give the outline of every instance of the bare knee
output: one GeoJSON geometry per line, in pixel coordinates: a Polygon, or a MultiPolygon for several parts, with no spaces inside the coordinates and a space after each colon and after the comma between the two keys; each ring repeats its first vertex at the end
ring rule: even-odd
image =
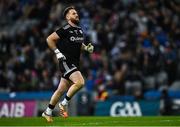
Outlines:
{"type": "Polygon", "coordinates": [[[78,88],[82,88],[83,87],[85,83],[84,84],[84,79],[82,79],[77,81],[76,80],[75,84],[78,88]]]}

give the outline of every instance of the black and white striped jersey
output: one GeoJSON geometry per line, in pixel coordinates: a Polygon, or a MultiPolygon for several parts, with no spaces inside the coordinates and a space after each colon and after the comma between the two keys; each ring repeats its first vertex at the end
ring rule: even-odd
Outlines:
{"type": "Polygon", "coordinates": [[[81,50],[81,46],[84,41],[83,31],[82,31],[81,27],[74,27],[69,24],[67,24],[57,30],[56,32],[60,38],[59,42],[57,44],[58,49],[64,54],[67,60],[68,61],[73,62],[71,63],[77,64],[78,67],[79,63],[81,50]]]}

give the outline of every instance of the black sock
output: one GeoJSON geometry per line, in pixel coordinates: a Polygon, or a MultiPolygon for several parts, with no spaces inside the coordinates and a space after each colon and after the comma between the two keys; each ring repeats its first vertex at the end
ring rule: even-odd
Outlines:
{"type": "Polygon", "coordinates": [[[55,106],[50,104],[47,106],[51,109],[54,109],[55,107],[55,106]]]}
{"type": "Polygon", "coordinates": [[[71,98],[66,95],[65,98],[68,102],[71,98]]]}

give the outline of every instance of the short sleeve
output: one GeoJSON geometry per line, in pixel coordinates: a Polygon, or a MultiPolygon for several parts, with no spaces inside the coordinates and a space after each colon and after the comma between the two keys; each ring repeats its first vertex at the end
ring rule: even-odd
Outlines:
{"type": "Polygon", "coordinates": [[[65,30],[62,28],[64,27],[60,28],[57,30],[56,31],[57,35],[61,38],[65,38],[65,30]]]}

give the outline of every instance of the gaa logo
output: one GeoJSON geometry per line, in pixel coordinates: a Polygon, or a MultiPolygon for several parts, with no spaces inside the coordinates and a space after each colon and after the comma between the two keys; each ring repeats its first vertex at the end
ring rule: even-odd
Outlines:
{"type": "Polygon", "coordinates": [[[123,102],[120,101],[113,103],[110,109],[110,115],[113,116],[142,116],[142,114],[139,103],[137,102],[123,102]]]}

